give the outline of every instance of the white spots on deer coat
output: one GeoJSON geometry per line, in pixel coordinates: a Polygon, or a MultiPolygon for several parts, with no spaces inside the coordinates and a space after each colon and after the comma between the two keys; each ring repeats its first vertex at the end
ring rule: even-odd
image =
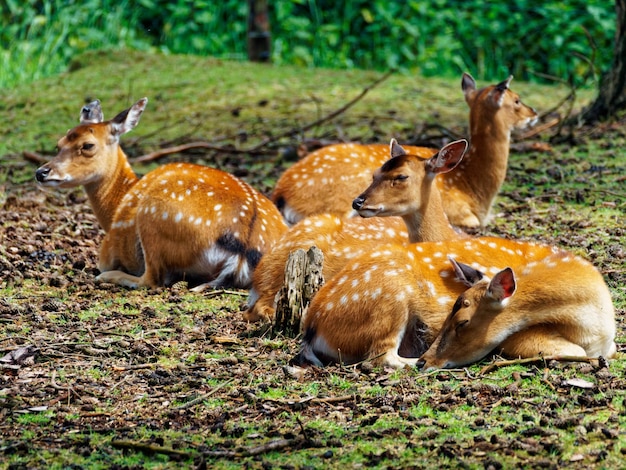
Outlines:
{"type": "Polygon", "coordinates": [[[375,299],[379,297],[382,293],[382,289],[381,287],[377,287],[377,288],[370,292],[370,297],[371,299],[375,299]]]}
{"type": "Polygon", "coordinates": [[[487,271],[487,268],[478,262],[475,261],[471,263],[470,266],[479,271],[483,272],[483,273],[487,271]]]}
{"type": "Polygon", "coordinates": [[[161,215],[162,220],[166,220],[168,219],[168,215],[169,215],[167,211],[164,211],[161,215]]]}
{"type": "Polygon", "coordinates": [[[181,221],[183,217],[183,213],[179,211],[174,218],[174,221],[177,223],[181,221]]]}
{"type": "Polygon", "coordinates": [[[437,295],[437,293],[434,284],[430,281],[426,281],[425,284],[431,296],[436,297],[437,295]]]}

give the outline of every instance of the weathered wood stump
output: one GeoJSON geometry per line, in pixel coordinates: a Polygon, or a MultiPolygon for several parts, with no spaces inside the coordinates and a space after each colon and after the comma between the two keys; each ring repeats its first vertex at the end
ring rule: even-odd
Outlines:
{"type": "Polygon", "coordinates": [[[276,296],[276,310],[273,331],[274,335],[278,333],[288,337],[295,337],[300,333],[302,317],[314,295],[324,283],[322,270],[323,264],[323,253],[317,247],[313,246],[307,251],[299,249],[291,253],[286,263],[283,286],[276,296]]]}

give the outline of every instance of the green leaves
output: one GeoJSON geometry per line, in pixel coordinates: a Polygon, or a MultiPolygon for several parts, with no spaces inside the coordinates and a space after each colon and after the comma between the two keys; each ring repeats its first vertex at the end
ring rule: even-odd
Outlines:
{"type": "MultiPolygon", "coordinates": [[[[275,0],[269,3],[273,63],[336,68],[358,68],[386,70],[392,67],[429,76],[457,77],[465,70],[481,80],[493,80],[511,73],[519,80],[545,81],[544,76],[549,75],[581,85],[597,70],[607,69],[611,61],[616,22],[613,2],[605,0],[536,1],[514,0],[502,2],[439,0],[429,2],[374,0],[275,0]]],[[[7,0],[0,4],[0,67],[0,88],[61,72],[73,56],[86,50],[124,47],[144,50],[152,47],[167,52],[243,59],[247,58],[247,2],[242,0],[142,0],[138,2],[106,0],[65,1],[61,0],[7,0]]]]}

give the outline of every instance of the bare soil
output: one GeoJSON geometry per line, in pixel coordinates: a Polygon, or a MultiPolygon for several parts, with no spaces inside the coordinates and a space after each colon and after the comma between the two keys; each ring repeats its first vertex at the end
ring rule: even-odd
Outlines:
{"type": "MultiPolygon", "coordinates": [[[[245,303],[246,292],[220,291],[190,294],[183,283],[168,289],[134,291],[95,283],[98,248],[103,235],[82,191],[43,191],[32,182],[13,184],[10,178],[5,183],[1,207],[0,283],[5,296],[0,302],[0,357],[18,350],[25,355],[0,365],[0,461],[16,455],[30,456],[28,468],[47,468],[48,462],[98,461],[111,468],[143,468],[150,461],[156,466],[194,465],[201,468],[233,461],[253,467],[340,467],[355,442],[371,442],[372,450],[360,446],[353,463],[358,466],[406,467],[411,464],[411,452],[423,459],[412,464],[425,466],[501,468],[509,466],[593,468],[626,452],[623,437],[625,379],[622,371],[596,364],[539,363],[516,368],[494,380],[476,378],[477,369],[421,375],[416,371],[391,372],[365,365],[311,370],[299,377],[286,365],[298,348],[297,340],[268,337],[260,326],[243,323],[239,314],[245,303]],[[456,412],[472,431],[472,436],[456,434],[437,416],[456,412]],[[310,424],[322,419],[334,424],[342,432],[310,424]],[[415,406],[430,407],[436,413],[415,413],[415,406]],[[271,456],[273,448],[288,458],[282,462],[271,456]],[[548,392],[537,400],[536,387],[543,385],[548,392]],[[121,464],[123,456],[139,455],[140,459],[121,464]],[[568,381],[582,376],[589,384],[568,381]]],[[[508,183],[500,199],[498,222],[483,233],[541,239],[584,254],[601,269],[618,301],[619,342],[623,341],[625,258],[624,198],[598,190],[603,181],[623,177],[624,161],[582,174],[588,185],[559,188],[567,172],[576,172],[582,160],[564,149],[555,154],[520,154],[513,156],[508,183]],[[596,208],[614,208],[617,214],[605,227],[575,205],[583,201],[596,208]],[[546,165],[531,165],[539,159],[551,162],[546,165]]],[[[241,160],[233,159],[231,168],[253,181],[275,177],[281,166],[264,175],[248,175],[241,160]]],[[[34,172],[36,166],[17,161],[13,172],[34,172]]]]}

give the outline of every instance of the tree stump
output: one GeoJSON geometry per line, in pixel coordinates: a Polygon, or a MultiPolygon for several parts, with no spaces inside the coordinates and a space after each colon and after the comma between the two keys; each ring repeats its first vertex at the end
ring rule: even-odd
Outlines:
{"type": "Polygon", "coordinates": [[[279,333],[288,337],[295,337],[300,333],[302,317],[314,295],[324,283],[322,270],[323,264],[323,253],[317,247],[313,246],[306,252],[300,248],[290,254],[285,267],[284,281],[281,289],[276,296],[276,310],[273,328],[273,334],[279,333]]]}

